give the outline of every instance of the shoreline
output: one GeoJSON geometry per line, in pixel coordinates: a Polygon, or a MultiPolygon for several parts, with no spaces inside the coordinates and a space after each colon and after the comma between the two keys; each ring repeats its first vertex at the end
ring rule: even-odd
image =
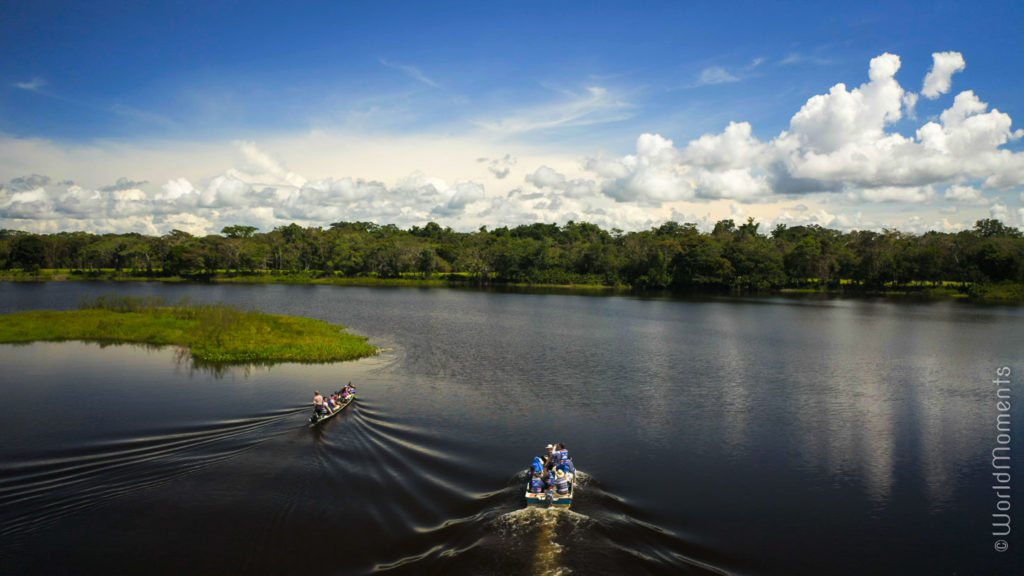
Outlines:
{"type": "Polygon", "coordinates": [[[429,278],[415,277],[392,278],[327,276],[308,273],[285,274],[267,273],[233,273],[196,277],[166,276],[110,270],[82,272],[63,269],[50,269],[32,273],[7,271],[0,273],[0,282],[23,283],[66,282],[105,282],[120,283],[129,282],[179,284],[236,284],[251,285],[262,284],[371,287],[393,287],[460,289],[533,293],[554,293],[608,295],[666,295],[679,298],[732,296],[753,297],[803,296],[862,299],[886,298],[901,299],[948,300],[984,304],[1024,305],[1024,284],[1009,283],[969,285],[965,288],[958,283],[916,283],[879,289],[869,289],[861,287],[785,287],[773,290],[758,291],[718,289],[700,290],[639,290],[631,287],[590,284],[541,284],[474,281],[463,275],[449,275],[429,278]]]}

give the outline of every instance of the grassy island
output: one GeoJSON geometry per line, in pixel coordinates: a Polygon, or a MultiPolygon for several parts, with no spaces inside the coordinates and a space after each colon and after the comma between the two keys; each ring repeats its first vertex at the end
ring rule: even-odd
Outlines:
{"type": "Polygon", "coordinates": [[[326,362],[351,360],[376,354],[378,350],[367,342],[367,338],[346,333],[344,327],[309,318],[275,315],[223,305],[192,304],[186,301],[170,306],[161,298],[139,298],[116,296],[103,296],[82,301],[77,311],[29,311],[0,316],[0,343],[72,340],[186,346],[194,359],[202,362],[230,364],[288,362],[326,362]]]}

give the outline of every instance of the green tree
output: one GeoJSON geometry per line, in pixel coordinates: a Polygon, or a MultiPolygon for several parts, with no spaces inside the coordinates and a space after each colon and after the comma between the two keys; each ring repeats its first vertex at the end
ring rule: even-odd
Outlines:
{"type": "Polygon", "coordinates": [[[429,279],[437,268],[437,257],[435,251],[431,248],[426,248],[421,251],[417,263],[417,268],[424,278],[429,279]]]}
{"type": "Polygon", "coordinates": [[[1021,238],[1021,231],[1015,228],[1006,226],[999,220],[990,218],[976,221],[974,228],[975,233],[982,238],[1002,237],[1021,238]]]}
{"type": "Polygon", "coordinates": [[[259,229],[254,226],[236,225],[224,227],[220,232],[229,238],[244,239],[248,239],[252,238],[254,233],[259,229]]]}
{"type": "Polygon", "coordinates": [[[15,267],[19,267],[28,272],[34,273],[39,271],[45,263],[46,257],[46,246],[43,240],[40,236],[33,234],[18,237],[12,244],[12,246],[10,258],[15,267]]]}

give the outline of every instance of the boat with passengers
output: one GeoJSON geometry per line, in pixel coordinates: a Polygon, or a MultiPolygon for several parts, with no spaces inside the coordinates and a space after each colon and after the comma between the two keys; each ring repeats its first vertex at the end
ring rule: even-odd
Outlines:
{"type": "MultiPolygon", "coordinates": [[[[327,398],[322,398],[321,403],[317,403],[314,399],[314,409],[312,414],[309,419],[309,427],[313,427],[335,416],[355,400],[356,396],[355,389],[350,382],[347,386],[327,398]]],[[[319,396],[319,392],[315,395],[319,396]]]]}
{"type": "Polygon", "coordinates": [[[547,453],[544,458],[536,457],[527,472],[525,497],[527,506],[547,506],[567,508],[571,506],[575,490],[577,476],[575,466],[564,445],[559,443],[547,445],[547,453]]]}

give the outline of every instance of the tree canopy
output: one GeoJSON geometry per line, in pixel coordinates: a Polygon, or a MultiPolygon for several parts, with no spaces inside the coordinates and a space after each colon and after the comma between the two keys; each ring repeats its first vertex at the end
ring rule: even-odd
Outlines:
{"type": "Polygon", "coordinates": [[[564,225],[541,223],[461,233],[433,222],[405,230],[369,222],[333,222],[327,229],[289,224],[264,233],[249,225],[226,226],[220,234],[198,237],[177,229],[158,237],[134,233],[101,235],[82,232],[39,234],[0,229],[0,269],[69,269],[83,272],[109,270],[136,276],[178,276],[193,278],[227,275],[302,273],[322,277],[438,277],[480,283],[573,284],[624,286],[641,289],[710,290],[771,290],[783,288],[850,286],[870,290],[927,282],[956,282],[962,285],[1024,281],[1024,234],[994,219],[979,220],[973,229],[952,233],[908,234],[893,230],[844,232],[816,226],[789,226],[778,224],[766,235],[752,217],[740,225],[729,219],[716,223],[710,233],[701,232],[694,223],[668,222],[648,230],[624,233],[620,230],[606,231],[591,223],[570,221],[564,225]]]}

